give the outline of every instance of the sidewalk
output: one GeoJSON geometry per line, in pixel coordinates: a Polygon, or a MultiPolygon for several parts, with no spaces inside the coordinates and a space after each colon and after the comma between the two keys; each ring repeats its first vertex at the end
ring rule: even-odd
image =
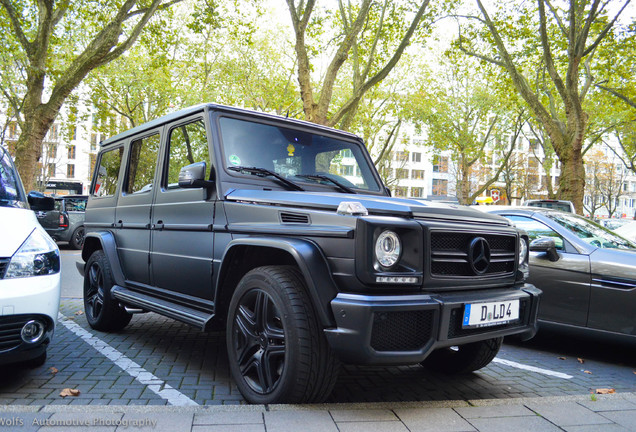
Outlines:
{"type": "Polygon", "coordinates": [[[402,431],[406,432],[435,431],[478,431],[482,432],[523,431],[537,432],[546,431],[582,432],[587,431],[636,431],[636,392],[619,394],[513,399],[458,401],[315,405],[233,405],[190,407],[152,406],[125,406],[59,405],[37,406],[11,405],[0,406],[0,431],[135,431],[176,432],[184,431],[201,432],[207,431],[274,432],[347,432],[402,431]]]}

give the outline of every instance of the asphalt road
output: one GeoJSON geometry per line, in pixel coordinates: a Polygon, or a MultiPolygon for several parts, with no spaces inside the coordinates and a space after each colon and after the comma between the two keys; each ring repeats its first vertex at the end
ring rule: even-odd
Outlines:
{"type": "MultiPolygon", "coordinates": [[[[152,313],[135,315],[127,328],[117,333],[101,333],[90,328],[83,313],[82,280],[74,264],[81,259],[80,253],[62,245],[62,297],[58,328],[45,365],[35,370],[3,367],[0,371],[0,404],[41,405],[59,404],[100,405],[204,405],[237,404],[244,402],[229,374],[223,332],[202,333],[186,325],[152,313]],[[66,387],[80,390],[79,396],[62,398],[59,394],[66,387]]],[[[613,389],[617,392],[636,392],[636,354],[632,348],[584,339],[540,332],[538,337],[528,343],[506,341],[498,356],[490,365],[475,373],[462,376],[447,376],[431,373],[419,365],[404,367],[368,367],[344,366],[328,402],[458,401],[576,395],[589,395],[599,389],[613,389]]]]}

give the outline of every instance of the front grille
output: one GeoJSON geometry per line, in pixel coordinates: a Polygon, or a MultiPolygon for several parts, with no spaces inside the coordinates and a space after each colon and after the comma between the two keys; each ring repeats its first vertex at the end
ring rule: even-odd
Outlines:
{"type": "Polygon", "coordinates": [[[23,326],[29,321],[33,319],[33,316],[21,315],[0,317],[0,352],[10,350],[20,345],[22,341],[20,334],[23,326]]]}
{"type": "Polygon", "coordinates": [[[10,260],[10,258],[0,258],[0,279],[3,279],[7,268],[9,264],[10,260]]]}
{"type": "Polygon", "coordinates": [[[434,310],[417,310],[415,311],[393,312],[376,312],[374,315],[371,342],[371,347],[377,351],[413,351],[421,349],[431,338],[433,332],[435,312],[434,310]]]}
{"type": "Polygon", "coordinates": [[[466,329],[462,328],[463,316],[463,307],[455,308],[451,310],[451,314],[448,331],[448,339],[451,339],[485,333],[493,331],[523,326],[528,322],[528,306],[530,301],[521,299],[520,302],[519,321],[501,325],[466,329]]]}
{"type": "Polygon", "coordinates": [[[457,277],[507,275],[513,273],[515,269],[517,237],[512,235],[432,231],[431,236],[431,275],[439,277],[457,277]],[[486,270],[482,273],[476,273],[469,261],[469,250],[472,241],[479,237],[484,238],[490,247],[490,262],[486,270]]]}

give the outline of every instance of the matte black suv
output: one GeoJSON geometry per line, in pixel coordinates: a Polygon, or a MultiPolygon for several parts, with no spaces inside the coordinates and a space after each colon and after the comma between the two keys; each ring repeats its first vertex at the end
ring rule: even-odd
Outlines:
{"type": "Polygon", "coordinates": [[[527,339],[534,335],[540,290],[524,282],[528,267],[528,237],[503,218],[463,207],[391,198],[376,171],[360,137],[301,121],[207,103],[186,109],[139,126],[103,142],[92,183],[85,225],[87,232],[83,249],[84,301],[87,320],[95,330],[119,331],[129,323],[133,311],[152,311],[206,330],[225,324],[230,368],[240,391],[251,403],[310,402],[325,400],[334,385],[340,363],[400,365],[420,363],[443,372],[468,372],[484,367],[496,356],[504,336],[518,334],[527,339]]]}
{"type": "Polygon", "coordinates": [[[50,211],[36,213],[38,220],[52,238],[57,241],[68,242],[73,249],[81,249],[83,244],[85,231],[84,226],[85,210],[88,198],[86,195],[69,195],[67,196],[55,197],[55,208],[50,211]]]}

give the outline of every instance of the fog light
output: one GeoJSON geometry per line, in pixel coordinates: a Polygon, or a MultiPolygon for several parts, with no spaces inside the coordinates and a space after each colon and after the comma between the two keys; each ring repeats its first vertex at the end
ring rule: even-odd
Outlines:
{"type": "Polygon", "coordinates": [[[45,325],[41,322],[37,320],[31,320],[24,325],[21,331],[21,337],[24,342],[31,343],[35,343],[39,341],[42,337],[44,335],[45,325]]]}
{"type": "Polygon", "coordinates": [[[376,283],[381,283],[404,284],[413,284],[418,283],[418,278],[416,277],[403,277],[405,276],[395,277],[377,276],[376,279],[376,283]]]}

